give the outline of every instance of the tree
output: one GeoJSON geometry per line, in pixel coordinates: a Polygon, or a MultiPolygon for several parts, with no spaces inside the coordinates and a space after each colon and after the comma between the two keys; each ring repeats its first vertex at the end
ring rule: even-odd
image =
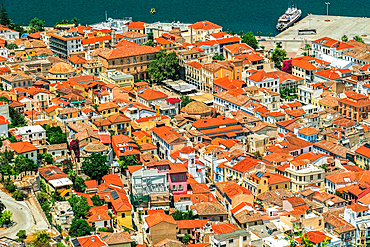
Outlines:
{"type": "Polygon", "coordinates": [[[191,236],[187,233],[185,233],[181,240],[182,243],[187,244],[190,242],[191,238],[191,236]]]}
{"type": "Polygon", "coordinates": [[[39,18],[36,18],[32,19],[29,23],[29,32],[32,33],[44,31],[45,21],[43,20],[37,19],[39,18]]]}
{"type": "Polygon", "coordinates": [[[41,206],[41,207],[49,221],[50,223],[51,219],[51,205],[50,198],[48,194],[44,192],[41,192],[37,194],[37,199],[41,206]]]}
{"type": "Polygon", "coordinates": [[[358,42],[364,43],[363,39],[359,36],[354,36],[353,39],[354,40],[358,42]]]}
{"type": "Polygon", "coordinates": [[[301,49],[305,51],[303,55],[308,56],[310,55],[310,52],[312,49],[310,45],[311,44],[305,44],[303,48],[301,49]]]}
{"type": "Polygon", "coordinates": [[[68,20],[64,19],[63,19],[61,23],[62,24],[68,24],[68,20]]]}
{"type": "Polygon", "coordinates": [[[271,39],[272,34],[270,31],[268,34],[269,39],[270,37],[271,39]]]}
{"type": "Polygon", "coordinates": [[[73,151],[75,155],[75,156],[77,159],[77,161],[79,161],[80,155],[79,140],[77,139],[75,140],[71,140],[70,144],[69,145],[69,150],[73,151]]]}
{"type": "Polygon", "coordinates": [[[33,234],[32,242],[35,247],[46,247],[50,246],[50,242],[51,238],[49,234],[44,230],[40,231],[39,231],[33,234]]]}
{"type": "Polygon", "coordinates": [[[10,25],[11,22],[8,16],[8,12],[7,14],[4,4],[1,4],[0,11],[0,24],[6,26],[10,25]]]}
{"type": "Polygon", "coordinates": [[[7,102],[8,103],[9,102],[8,98],[7,98],[4,96],[0,96],[0,102],[7,102]]]}
{"type": "Polygon", "coordinates": [[[19,230],[17,234],[16,235],[19,239],[20,240],[23,242],[25,238],[26,240],[27,236],[27,235],[25,230],[19,230]]]}
{"type": "Polygon", "coordinates": [[[11,218],[13,213],[11,212],[12,211],[6,210],[2,212],[0,219],[0,225],[7,225],[11,223],[11,218]]]}
{"type": "Polygon", "coordinates": [[[285,60],[284,62],[283,60],[283,65],[281,70],[287,73],[292,74],[292,60],[285,60]]]}
{"type": "Polygon", "coordinates": [[[72,237],[78,237],[88,235],[90,235],[91,232],[94,231],[94,228],[89,226],[89,225],[86,220],[73,218],[69,231],[69,235],[72,237]]]}
{"type": "Polygon", "coordinates": [[[0,200],[0,216],[2,213],[6,208],[5,204],[0,200]]]}
{"type": "Polygon", "coordinates": [[[12,192],[16,191],[17,187],[12,180],[9,179],[3,182],[4,188],[10,193],[14,193],[12,192]]]}
{"type": "Polygon", "coordinates": [[[176,220],[190,220],[194,219],[194,216],[192,211],[183,212],[183,211],[178,210],[172,214],[172,217],[176,220]]]}
{"type": "Polygon", "coordinates": [[[276,67],[280,69],[282,65],[282,62],[286,59],[286,55],[287,55],[286,51],[280,48],[276,47],[274,51],[273,51],[271,55],[271,59],[275,64],[276,67]]]}
{"type": "Polygon", "coordinates": [[[175,52],[166,53],[166,52],[162,50],[156,55],[156,59],[150,62],[149,65],[148,71],[149,77],[153,82],[159,83],[167,79],[177,80],[179,77],[179,71],[180,67],[179,64],[179,60],[175,52]]]}
{"type": "Polygon", "coordinates": [[[9,44],[5,47],[10,50],[18,49],[19,48],[17,44],[13,43],[9,44]]]}
{"type": "Polygon", "coordinates": [[[74,214],[74,218],[77,219],[86,218],[87,214],[91,207],[88,205],[87,200],[84,196],[79,197],[73,194],[72,195],[68,200],[72,208],[73,214],[74,214]]]}
{"type": "Polygon", "coordinates": [[[254,49],[257,49],[258,47],[258,42],[253,33],[251,32],[247,32],[249,33],[243,33],[243,36],[240,38],[242,38],[242,42],[245,43],[254,49]]]}
{"type": "Polygon", "coordinates": [[[193,101],[195,100],[191,99],[188,95],[183,95],[180,97],[181,101],[181,107],[184,107],[193,101]]]}
{"type": "Polygon", "coordinates": [[[78,17],[77,19],[76,17],[72,19],[71,21],[76,27],[78,24],[78,17]]]}
{"type": "Polygon", "coordinates": [[[99,196],[97,195],[95,195],[91,197],[91,199],[93,203],[94,206],[102,206],[103,204],[101,201],[99,196]]]}
{"type": "Polygon", "coordinates": [[[107,155],[103,155],[96,153],[92,154],[83,160],[82,164],[82,168],[83,172],[93,180],[97,180],[99,184],[103,176],[108,174],[109,170],[109,166],[107,164],[107,155]]]}
{"type": "Polygon", "coordinates": [[[258,35],[260,39],[261,37],[261,31],[257,31],[257,35],[258,35]]]}
{"type": "Polygon", "coordinates": [[[222,61],[226,59],[224,58],[223,54],[216,53],[213,57],[212,59],[214,60],[218,60],[222,61]]]}
{"type": "Polygon", "coordinates": [[[48,164],[53,164],[54,162],[54,160],[52,155],[48,153],[44,153],[43,156],[44,161],[48,164]]]}
{"type": "Polygon", "coordinates": [[[56,144],[67,143],[67,138],[65,132],[64,134],[60,126],[56,126],[56,127],[48,125],[43,125],[43,127],[46,131],[47,141],[51,144],[56,144]]]}
{"type": "Polygon", "coordinates": [[[21,190],[17,189],[13,194],[12,197],[17,201],[23,201],[25,197],[25,193],[21,190]]]}
{"type": "Polygon", "coordinates": [[[348,39],[347,35],[343,35],[341,38],[342,42],[347,42],[348,40],[348,39]]]}
{"type": "Polygon", "coordinates": [[[12,107],[9,107],[9,115],[11,119],[11,123],[9,127],[9,128],[22,127],[27,125],[27,122],[25,118],[12,107]]]}
{"type": "Polygon", "coordinates": [[[138,165],[138,161],[136,155],[126,155],[121,157],[120,156],[119,165],[120,163],[120,168],[123,170],[127,169],[128,166],[138,165]]]}
{"type": "Polygon", "coordinates": [[[278,48],[282,48],[282,42],[276,42],[276,47],[278,48]]]}
{"type": "Polygon", "coordinates": [[[78,192],[83,192],[85,191],[87,187],[85,183],[84,182],[83,178],[79,176],[76,176],[75,180],[74,181],[73,188],[78,192]]]}
{"type": "Polygon", "coordinates": [[[16,172],[19,173],[26,171],[37,171],[38,169],[37,163],[36,165],[33,160],[26,158],[22,155],[17,155],[14,162],[16,172]]]}
{"type": "Polygon", "coordinates": [[[154,22],[154,16],[156,12],[155,8],[151,8],[150,13],[151,14],[153,19],[153,24],[154,22]]]}

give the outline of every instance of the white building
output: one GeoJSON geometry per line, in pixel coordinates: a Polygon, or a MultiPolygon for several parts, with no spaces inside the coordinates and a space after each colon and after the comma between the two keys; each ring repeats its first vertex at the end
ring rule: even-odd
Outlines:
{"type": "Polygon", "coordinates": [[[55,53],[60,57],[64,59],[67,59],[70,54],[70,53],[75,52],[82,51],[83,49],[82,43],[81,41],[82,37],[77,33],[58,33],[56,34],[50,34],[49,45],[51,50],[55,53]]]}
{"type": "Polygon", "coordinates": [[[46,135],[46,130],[40,125],[34,125],[32,126],[28,126],[15,128],[13,132],[14,135],[19,135],[21,136],[23,141],[27,141],[33,143],[31,144],[38,145],[45,144],[47,136],[46,135]]]}
{"type": "Polygon", "coordinates": [[[68,201],[62,201],[60,202],[55,202],[54,206],[54,210],[52,213],[52,217],[53,223],[58,225],[71,224],[73,217],[74,219],[72,207],[70,205],[68,201]]]}

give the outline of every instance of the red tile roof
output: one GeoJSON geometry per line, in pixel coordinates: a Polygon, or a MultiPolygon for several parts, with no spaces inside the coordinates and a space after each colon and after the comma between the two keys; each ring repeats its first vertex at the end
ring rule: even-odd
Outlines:
{"type": "Polygon", "coordinates": [[[206,224],[210,221],[207,219],[198,219],[196,220],[182,220],[176,221],[176,222],[178,229],[189,229],[202,228],[206,226],[206,224]]]}
{"type": "Polygon", "coordinates": [[[191,28],[196,29],[210,30],[208,29],[217,29],[222,28],[222,27],[218,25],[213,23],[206,20],[205,21],[197,22],[188,26],[191,28]]]}
{"type": "Polygon", "coordinates": [[[368,158],[370,158],[370,148],[368,148],[368,147],[364,145],[355,150],[355,153],[357,153],[368,158]]]}
{"type": "Polygon", "coordinates": [[[53,165],[50,166],[42,167],[41,166],[38,170],[40,174],[45,180],[50,181],[48,180],[53,180],[57,179],[64,178],[68,177],[68,175],[62,172],[57,166],[53,165]]]}
{"type": "Polygon", "coordinates": [[[151,227],[158,224],[162,222],[166,222],[171,224],[176,225],[176,221],[172,218],[174,217],[161,213],[157,213],[150,215],[146,217],[145,216],[145,220],[149,227],[151,227]]]}
{"type": "Polygon", "coordinates": [[[140,93],[138,93],[138,96],[148,101],[151,100],[156,100],[166,98],[168,97],[168,95],[160,91],[155,90],[148,88],[146,89],[145,89],[140,93]]]}
{"type": "Polygon", "coordinates": [[[34,145],[27,141],[23,141],[23,142],[10,143],[9,145],[16,153],[20,154],[28,152],[37,150],[37,146],[36,148],[34,145]]]}
{"type": "Polygon", "coordinates": [[[223,224],[212,224],[211,226],[214,233],[218,235],[223,234],[229,233],[240,229],[234,225],[229,223],[225,223],[223,224]]]}

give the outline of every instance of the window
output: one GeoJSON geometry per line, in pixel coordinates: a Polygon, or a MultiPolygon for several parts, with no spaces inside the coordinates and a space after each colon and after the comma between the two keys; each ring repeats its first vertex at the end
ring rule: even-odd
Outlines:
{"type": "Polygon", "coordinates": [[[233,239],[229,240],[230,245],[232,242],[233,244],[233,239]]]}
{"type": "Polygon", "coordinates": [[[183,185],[179,184],[181,185],[178,185],[178,190],[181,191],[183,190],[183,185]]]}
{"type": "Polygon", "coordinates": [[[179,175],[179,179],[180,181],[184,180],[184,175],[179,175]]]}
{"type": "Polygon", "coordinates": [[[121,216],[121,218],[125,218],[125,213],[122,213],[121,216]]]}
{"type": "Polygon", "coordinates": [[[177,179],[176,175],[172,175],[171,178],[172,181],[176,181],[176,177],[177,179]]]}
{"type": "Polygon", "coordinates": [[[175,185],[170,186],[173,188],[170,188],[174,191],[176,191],[177,190],[176,185],[175,185]]]}

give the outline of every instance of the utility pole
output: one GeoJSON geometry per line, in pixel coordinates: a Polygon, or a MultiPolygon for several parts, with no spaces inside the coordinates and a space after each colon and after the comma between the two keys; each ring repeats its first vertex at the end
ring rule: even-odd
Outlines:
{"type": "Polygon", "coordinates": [[[330,3],[331,2],[325,2],[325,3],[327,7],[327,21],[329,21],[328,14],[328,10],[330,3]]]}

